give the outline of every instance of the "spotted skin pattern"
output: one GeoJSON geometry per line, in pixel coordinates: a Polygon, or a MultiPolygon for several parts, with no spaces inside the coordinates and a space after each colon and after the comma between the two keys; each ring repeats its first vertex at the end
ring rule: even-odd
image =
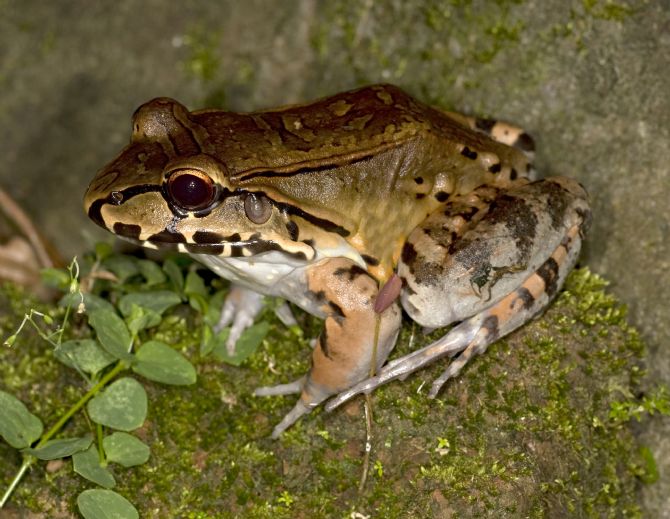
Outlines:
{"type": "Polygon", "coordinates": [[[191,112],[173,99],[159,98],[142,105],[134,114],[131,143],[92,180],[83,205],[93,222],[126,239],[153,249],[172,249],[187,253],[233,284],[220,324],[233,326],[227,347],[234,353],[235,341],[261,308],[261,294],[281,297],[325,321],[313,353],[310,371],[296,381],[256,390],[258,396],[299,393],[298,401],[271,433],[276,437],[308,411],[330,398],[328,409],[391,380],[403,377],[444,356],[453,358],[430,392],[433,397],[448,378],[455,377],[471,358],[542,311],[556,295],[577,258],[590,218],[587,192],[575,181],[561,176],[537,180],[532,164],[535,143],[524,130],[495,120],[474,118],[426,106],[393,85],[373,85],[300,105],[248,113],[205,110],[191,112]],[[457,323],[443,338],[413,353],[387,362],[401,326],[401,307],[414,320],[428,329],[457,323]]]}

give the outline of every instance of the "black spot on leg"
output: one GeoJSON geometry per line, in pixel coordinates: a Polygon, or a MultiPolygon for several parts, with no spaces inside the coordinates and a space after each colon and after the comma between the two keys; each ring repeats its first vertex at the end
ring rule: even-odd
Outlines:
{"type": "Polygon", "coordinates": [[[475,127],[479,130],[484,132],[490,134],[492,129],[498,121],[490,119],[479,118],[475,120],[475,127]]]}
{"type": "Polygon", "coordinates": [[[403,247],[401,255],[402,262],[411,267],[415,260],[417,256],[417,252],[412,243],[406,242],[403,247]]]}
{"type": "Polygon", "coordinates": [[[538,219],[531,206],[522,198],[504,194],[497,197],[489,206],[489,210],[484,219],[494,224],[502,224],[510,231],[510,236],[514,238],[517,247],[519,251],[518,263],[525,263],[529,258],[534,240],[537,232],[538,219]]]}
{"type": "Polygon", "coordinates": [[[557,292],[558,286],[558,276],[559,266],[554,258],[550,257],[539,267],[536,273],[541,277],[545,285],[545,291],[550,299],[557,292]]]}
{"type": "Polygon", "coordinates": [[[495,315],[490,315],[484,319],[482,325],[482,329],[485,329],[488,333],[487,342],[492,341],[497,339],[499,335],[499,318],[495,315]]]}
{"type": "Polygon", "coordinates": [[[416,177],[415,176],[414,181],[417,185],[419,185],[423,184],[424,180],[422,177],[416,177]]]}
{"type": "Polygon", "coordinates": [[[445,202],[448,198],[449,197],[448,193],[447,193],[443,191],[440,191],[435,194],[435,197],[438,202],[445,202]]]}
{"type": "Polygon", "coordinates": [[[331,309],[333,313],[333,317],[337,320],[340,321],[344,319],[345,315],[341,307],[337,304],[329,300],[328,304],[331,309]]]}
{"type": "Polygon", "coordinates": [[[419,200],[425,198],[426,194],[424,193],[416,193],[415,198],[419,200]]]}
{"type": "Polygon", "coordinates": [[[517,294],[517,299],[521,300],[523,304],[523,308],[527,310],[531,308],[535,302],[535,298],[527,288],[523,287],[519,287],[516,292],[517,294]]]}
{"type": "Polygon", "coordinates": [[[365,262],[365,263],[371,266],[376,266],[380,263],[378,259],[368,255],[364,254],[360,255],[365,262]]]}
{"type": "Polygon", "coordinates": [[[500,172],[502,168],[500,162],[497,163],[492,165],[488,168],[489,172],[495,174],[500,172]]]}
{"type": "Polygon", "coordinates": [[[523,151],[529,152],[535,150],[535,144],[533,139],[530,135],[524,132],[519,135],[517,139],[513,144],[513,146],[523,151]]]}
{"type": "Polygon", "coordinates": [[[592,222],[592,214],[590,210],[586,209],[576,209],[576,214],[580,217],[581,221],[580,228],[580,236],[583,238],[590,227],[592,222]]]}
{"type": "Polygon", "coordinates": [[[332,358],[328,346],[327,328],[324,326],[319,339],[319,346],[325,357],[332,360],[332,358]]]}
{"type": "Polygon", "coordinates": [[[366,275],[367,273],[364,269],[357,265],[352,265],[350,268],[342,267],[337,269],[332,273],[337,277],[341,277],[347,275],[349,281],[352,281],[357,277],[361,275],[366,275]]]}
{"type": "Polygon", "coordinates": [[[472,150],[466,146],[461,150],[461,155],[462,155],[469,159],[474,160],[476,159],[478,155],[476,151],[472,150]]]}
{"type": "Polygon", "coordinates": [[[510,179],[513,180],[517,179],[518,177],[518,173],[515,168],[512,168],[510,174],[510,179]]]}

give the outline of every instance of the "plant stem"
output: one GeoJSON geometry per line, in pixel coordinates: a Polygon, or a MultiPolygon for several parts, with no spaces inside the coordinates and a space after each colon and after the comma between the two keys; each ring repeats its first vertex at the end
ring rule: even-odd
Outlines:
{"type": "MultiPolygon", "coordinates": [[[[70,418],[80,409],[85,405],[87,401],[108,384],[115,376],[129,366],[123,361],[119,361],[108,373],[71,407],[47,433],[43,434],[35,448],[40,448],[59,431],[70,418]]],[[[24,454],[24,460],[19,470],[6,491],[0,500],[0,509],[4,506],[29,467],[35,462],[36,457],[24,454]]]]}

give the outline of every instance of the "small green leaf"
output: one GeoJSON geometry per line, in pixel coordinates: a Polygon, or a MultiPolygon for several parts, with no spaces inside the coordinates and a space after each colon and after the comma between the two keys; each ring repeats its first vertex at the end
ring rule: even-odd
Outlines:
{"type": "Polygon", "coordinates": [[[117,254],[107,257],[102,263],[103,267],[115,274],[121,283],[140,272],[136,259],[130,256],[117,254]]]}
{"type": "Polygon", "coordinates": [[[111,489],[116,485],[114,477],[108,469],[100,465],[99,455],[95,446],[91,445],[87,450],[76,453],[72,456],[74,470],[83,477],[105,488],[111,489]]]}
{"type": "Polygon", "coordinates": [[[87,449],[92,444],[92,436],[88,435],[83,437],[50,440],[40,447],[35,449],[30,448],[22,450],[42,460],[52,460],[71,456],[76,453],[87,449]]]}
{"type": "Polygon", "coordinates": [[[205,356],[212,352],[218,357],[221,358],[222,352],[226,352],[226,345],[231,329],[230,327],[226,327],[215,333],[213,331],[210,327],[205,327],[203,334],[203,341],[200,352],[202,356],[205,356]]]}
{"type": "Polygon", "coordinates": [[[219,323],[224,302],[228,293],[228,290],[219,290],[209,299],[208,306],[204,317],[204,321],[213,328],[219,323]]]}
{"type": "MultiPolygon", "coordinates": [[[[86,311],[90,313],[97,310],[105,310],[109,312],[114,312],[114,306],[106,300],[89,293],[83,293],[83,301],[86,311]]],[[[73,292],[75,293],[69,293],[62,297],[58,303],[60,307],[70,306],[76,309],[82,301],[82,297],[79,293],[73,292]]]]}
{"type": "Polygon", "coordinates": [[[119,494],[111,490],[95,489],[90,489],[82,492],[77,498],[77,503],[80,513],[87,519],[139,519],[139,513],[131,503],[119,494]]]}
{"type": "Polygon", "coordinates": [[[160,315],[164,313],[169,308],[181,303],[181,299],[179,295],[171,291],[163,290],[161,291],[137,292],[128,294],[122,297],[119,302],[119,308],[124,316],[129,316],[133,305],[137,305],[143,308],[149,309],[160,315]]]}
{"type": "Polygon", "coordinates": [[[189,305],[197,312],[204,315],[207,311],[208,306],[206,298],[199,294],[190,294],[188,298],[189,305]]]}
{"type": "Polygon", "coordinates": [[[85,339],[81,340],[70,340],[63,343],[55,350],[55,355],[57,359],[67,366],[73,368],[77,367],[84,372],[94,375],[109,365],[114,362],[115,358],[108,353],[93,339],[85,339]]]}
{"type": "Polygon", "coordinates": [[[139,427],[143,424],[146,417],[147,407],[147,396],[144,387],[134,379],[129,377],[124,377],[114,382],[102,392],[89,401],[87,407],[90,417],[95,422],[116,429],[124,431],[130,431],[139,427]]]}
{"type": "Polygon", "coordinates": [[[196,379],[196,372],[194,367],[184,356],[166,344],[158,341],[148,341],[141,346],[135,355],[136,360],[132,366],[133,371],[151,380],[173,385],[187,385],[195,383],[196,379]]]}
{"type": "Polygon", "coordinates": [[[140,330],[156,326],[160,323],[161,319],[160,315],[153,310],[133,304],[128,316],[126,317],[126,321],[131,334],[136,335],[140,330]]]}
{"type": "Polygon", "coordinates": [[[103,439],[103,445],[108,461],[118,463],[125,467],[129,467],[139,465],[144,463],[149,459],[150,453],[150,448],[135,436],[122,432],[116,432],[103,439]]]}
{"type": "Polygon", "coordinates": [[[189,295],[198,294],[203,297],[207,297],[208,291],[202,278],[196,271],[191,271],[187,274],[184,288],[184,292],[187,296],[189,295]]]}
{"type": "Polygon", "coordinates": [[[235,355],[229,355],[225,346],[225,342],[221,343],[218,342],[214,349],[214,354],[225,362],[233,365],[238,366],[252,354],[254,353],[269,331],[270,327],[269,323],[263,321],[255,324],[244,331],[238,340],[235,346],[235,355]]]}
{"type": "Polygon", "coordinates": [[[43,425],[40,419],[29,411],[22,402],[12,395],[0,390],[0,434],[8,444],[17,449],[21,449],[29,446],[40,437],[43,431],[43,425]]]}
{"type": "Polygon", "coordinates": [[[162,283],[166,281],[166,275],[161,269],[159,265],[153,261],[149,260],[138,260],[137,264],[142,275],[146,280],[145,286],[151,286],[162,283]]]}
{"type": "Polygon", "coordinates": [[[89,313],[89,323],[95,330],[102,347],[109,353],[118,359],[129,359],[133,357],[129,354],[129,349],[131,342],[131,337],[128,328],[121,318],[114,312],[101,309],[89,313]]]}
{"type": "Polygon", "coordinates": [[[163,265],[163,269],[178,293],[183,293],[184,287],[184,278],[181,270],[173,259],[167,259],[163,265]]]}

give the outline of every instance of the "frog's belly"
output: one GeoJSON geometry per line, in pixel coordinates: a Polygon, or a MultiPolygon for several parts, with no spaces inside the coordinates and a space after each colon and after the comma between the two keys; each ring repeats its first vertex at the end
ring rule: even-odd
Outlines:
{"type": "Polygon", "coordinates": [[[244,257],[236,258],[202,254],[190,254],[194,259],[203,264],[218,275],[236,284],[265,295],[281,297],[297,305],[311,314],[325,318],[325,314],[320,310],[318,302],[312,297],[308,287],[306,271],[308,263],[297,261],[281,253],[273,251],[250,258],[244,257]]]}

